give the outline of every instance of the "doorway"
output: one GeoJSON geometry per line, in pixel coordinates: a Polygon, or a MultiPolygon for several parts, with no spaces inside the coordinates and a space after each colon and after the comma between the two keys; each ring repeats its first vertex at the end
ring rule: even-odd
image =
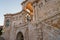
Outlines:
{"type": "Polygon", "coordinates": [[[24,38],[22,32],[18,32],[16,39],[17,40],[24,40],[24,38]]]}

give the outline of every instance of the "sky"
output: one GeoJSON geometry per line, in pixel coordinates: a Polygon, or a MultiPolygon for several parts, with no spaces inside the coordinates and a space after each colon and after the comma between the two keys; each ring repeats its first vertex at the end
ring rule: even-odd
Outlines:
{"type": "Polygon", "coordinates": [[[4,25],[4,14],[11,13],[13,14],[14,13],[20,12],[22,10],[22,6],[21,3],[25,0],[0,0],[0,26],[3,25],[4,25]]]}

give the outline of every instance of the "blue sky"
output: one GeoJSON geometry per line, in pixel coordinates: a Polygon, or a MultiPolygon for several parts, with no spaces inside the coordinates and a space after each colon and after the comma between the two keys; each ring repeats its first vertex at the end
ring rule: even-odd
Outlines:
{"type": "Polygon", "coordinates": [[[0,0],[0,25],[4,25],[4,14],[9,13],[16,13],[22,10],[21,2],[25,1],[23,0],[0,0]]]}

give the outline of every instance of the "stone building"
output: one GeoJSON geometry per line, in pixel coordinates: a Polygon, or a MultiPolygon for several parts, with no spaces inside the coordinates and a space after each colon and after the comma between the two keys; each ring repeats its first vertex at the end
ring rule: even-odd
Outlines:
{"type": "Polygon", "coordinates": [[[4,24],[4,29],[5,31],[3,35],[5,35],[3,37],[7,40],[60,40],[60,0],[26,0],[21,3],[22,7],[22,11],[15,14],[7,14],[3,16],[5,17],[4,24]]]}

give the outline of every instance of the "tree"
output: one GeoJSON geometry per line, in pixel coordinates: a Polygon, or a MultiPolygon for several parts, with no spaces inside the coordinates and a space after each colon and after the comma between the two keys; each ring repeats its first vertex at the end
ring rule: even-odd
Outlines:
{"type": "Polygon", "coordinates": [[[2,34],[2,27],[0,30],[0,37],[2,34]]]}

